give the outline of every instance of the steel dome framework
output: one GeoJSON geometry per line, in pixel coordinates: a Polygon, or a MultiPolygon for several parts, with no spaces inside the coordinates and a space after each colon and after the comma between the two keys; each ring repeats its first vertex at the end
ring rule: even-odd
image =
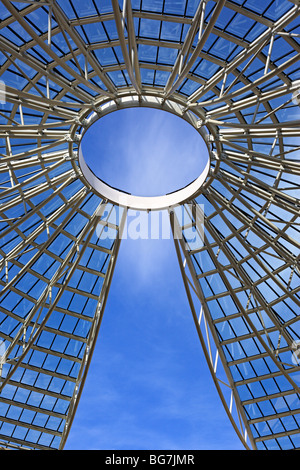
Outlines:
{"type": "Polygon", "coordinates": [[[119,248],[127,208],[119,206],[120,223],[115,224],[110,215],[115,208],[113,202],[102,198],[84,177],[78,162],[78,149],[81,135],[91,114],[103,114],[106,106],[121,107],[150,105],[171,111],[184,118],[189,115],[199,128],[205,129],[211,153],[210,170],[205,182],[183,205],[190,222],[183,226],[172,209],[170,215],[177,255],[193,318],[212,377],[229,418],[246,449],[292,449],[300,447],[299,418],[299,288],[299,151],[300,147],[299,72],[299,2],[283,0],[123,0],[49,0],[16,2],[0,0],[0,66],[2,89],[0,112],[1,242],[0,371],[0,444],[3,448],[60,449],[64,447],[80,397],[100,326],[119,248]],[[198,231],[199,207],[204,209],[204,232],[198,231]],[[110,238],[99,236],[99,227],[108,228],[114,236],[110,238]],[[197,235],[198,245],[189,246],[190,231],[197,235]]]}

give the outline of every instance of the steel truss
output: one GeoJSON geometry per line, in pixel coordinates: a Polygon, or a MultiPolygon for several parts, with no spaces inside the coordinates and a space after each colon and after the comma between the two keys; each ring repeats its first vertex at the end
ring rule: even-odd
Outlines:
{"type": "Polygon", "coordinates": [[[114,270],[127,208],[115,207],[84,180],[78,165],[78,143],[87,118],[113,102],[117,108],[122,100],[156,98],[163,109],[167,102],[176,103],[176,114],[183,117],[190,112],[206,132],[211,150],[211,169],[202,190],[184,206],[191,221],[182,227],[171,207],[170,214],[178,260],[196,328],[209,368],[225,409],[239,437],[247,449],[287,449],[299,447],[299,276],[299,77],[299,1],[262,0],[253,10],[246,2],[208,0],[154,3],[153,11],[146,10],[140,1],[124,0],[123,4],[114,0],[105,8],[96,0],[88,0],[76,8],[71,0],[26,1],[17,3],[2,0],[0,6],[0,78],[4,87],[0,87],[0,264],[1,270],[0,283],[0,439],[2,448],[62,449],[68,436],[91,360],[114,270]],[[204,230],[200,230],[197,210],[190,207],[203,207],[204,230]],[[118,210],[119,222],[111,216],[118,210]],[[112,237],[105,236],[104,229],[109,230],[112,237]],[[189,243],[195,234],[197,243],[189,243]]]}

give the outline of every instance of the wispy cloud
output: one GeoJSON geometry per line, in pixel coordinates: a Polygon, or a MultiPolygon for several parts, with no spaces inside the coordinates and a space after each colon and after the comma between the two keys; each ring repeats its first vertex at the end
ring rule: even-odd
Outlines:
{"type": "Polygon", "coordinates": [[[83,147],[85,158],[92,167],[97,175],[111,185],[140,196],[155,196],[174,191],[188,184],[199,175],[205,163],[203,156],[205,145],[195,129],[183,120],[167,112],[154,109],[141,108],[118,111],[101,119],[89,129],[83,141],[83,147]]]}

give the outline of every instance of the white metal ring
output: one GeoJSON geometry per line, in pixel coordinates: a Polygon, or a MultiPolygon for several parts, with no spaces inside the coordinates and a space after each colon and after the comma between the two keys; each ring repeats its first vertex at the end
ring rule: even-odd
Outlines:
{"type": "Polygon", "coordinates": [[[102,198],[120,206],[138,210],[160,210],[184,203],[186,201],[190,200],[198,194],[206,179],[210,168],[210,150],[206,132],[202,126],[199,126],[199,121],[195,115],[189,111],[183,112],[182,106],[172,101],[168,100],[163,103],[156,97],[143,97],[142,100],[135,96],[131,96],[124,98],[119,98],[118,103],[112,101],[100,107],[86,120],[84,132],[81,135],[81,141],[88,128],[97,120],[108,114],[117,110],[132,107],[151,107],[167,111],[176,115],[190,123],[199,133],[206,143],[208,151],[205,156],[207,159],[204,169],[194,181],[182,188],[171,193],[159,196],[136,196],[114,188],[99,178],[95,174],[87,164],[83,155],[81,143],[79,145],[78,159],[80,168],[85,179],[102,198]]]}

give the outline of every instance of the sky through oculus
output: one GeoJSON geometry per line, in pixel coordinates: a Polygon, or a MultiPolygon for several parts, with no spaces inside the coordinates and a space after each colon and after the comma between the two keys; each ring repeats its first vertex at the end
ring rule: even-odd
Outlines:
{"type": "Polygon", "coordinates": [[[158,196],[169,193],[186,186],[194,180],[205,167],[207,155],[207,148],[201,137],[187,122],[167,112],[148,108],[131,108],[114,112],[95,122],[87,131],[82,140],[82,148],[85,160],[96,175],[110,185],[126,192],[140,196],[158,196]]]}

